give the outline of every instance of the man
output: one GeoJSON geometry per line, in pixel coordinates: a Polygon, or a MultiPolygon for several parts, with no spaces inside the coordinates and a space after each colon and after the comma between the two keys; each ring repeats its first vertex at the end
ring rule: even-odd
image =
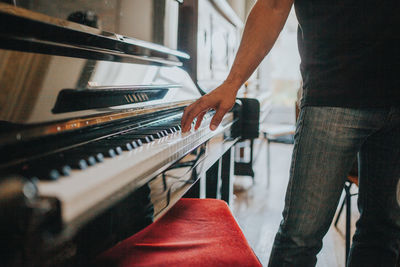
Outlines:
{"type": "MultiPolygon", "coordinates": [[[[359,151],[359,191],[358,204],[361,216],[358,221],[349,258],[348,266],[394,266],[400,250],[400,209],[396,200],[396,187],[400,174],[400,0],[296,0],[294,4],[299,22],[298,38],[304,94],[296,132],[292,162],[282,221],[273,246],[269,266],[316,266],[316,255],[322,247],[322,239],[331,224],[347,174],[359,151]]],[[[209,126],[212,130],[216,129],[226,112],[233,106],[237,91],[271,49],[283,26],[294,0],[258,0],[249,15],[237,55],[229,75],[223,84],[185,109],[182,119],[183,132],[190,130],[190,124],[197,116],[197,129],[206,111],[212,109],[217,110],[209,126]]]]}

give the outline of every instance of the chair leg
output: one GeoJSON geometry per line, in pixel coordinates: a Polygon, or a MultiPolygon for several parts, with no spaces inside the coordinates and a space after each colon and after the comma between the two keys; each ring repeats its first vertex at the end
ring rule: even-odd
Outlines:
{"type": "Polygon", "coordinates": [[[343,200],[340,208],[335,221],[334,225],[337,229],[337,224],[339,220],[345,204],[346,202],[346,195],[343,200]]]}
{"type": "Polygon", "coordinates": [[[270,153],[270,142],[268,138],[266,138],[267,144],[267,149],[266,147],[267,153],[266,152],[267,160],[267,170],[266,185],[268,189],[270,185],[271,173],[271,164],[270,160],[271,162],[270,153]]]}
{"type": "Polygon", "coordinates": [[[253,185],[255,182],[255,175],[253,169],[253,162],[254,146],[254,139],[250,139],[250,160],[249,165],[252,171],[253,175],[251,176],[252,178],[253,185]]]}
{"type": "Polygon", "coordinates": [[[345,257],[346,257],[345,261],[347,267],[347,262],[349,254],[350,247],[350,243],[351,229],[350,230],[351,224],[351,196],[350,191],[351,183],[345,185],[346,197],[346,238],[345,257]]]}

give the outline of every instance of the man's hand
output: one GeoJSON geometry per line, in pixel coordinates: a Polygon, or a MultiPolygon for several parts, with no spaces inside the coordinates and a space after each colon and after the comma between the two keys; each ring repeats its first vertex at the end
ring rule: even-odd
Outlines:
{"type": "Polygon", "coordinates": [[[182,132],[188,132],[191,128],[191,124],[197,116],[197,119],[195,129],[199,128],[206,112],[212,109],[216,111],[216,112],[211,121],[210,128],[211,130],[215,130],[218,126],[222,120],[223,116],[234,106],[237,90],[239,88],[232,88],[232,84],[224,83],[211,92],[203,96],[185,109],[181,122],[182,132]]]}

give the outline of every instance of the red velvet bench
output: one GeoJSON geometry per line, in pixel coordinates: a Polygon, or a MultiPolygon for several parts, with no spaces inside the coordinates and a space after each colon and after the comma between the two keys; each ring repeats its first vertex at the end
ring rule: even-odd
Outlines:
{"type": "Polygon", "coordinates": [[[193,267],[202,266],[206,267],[221,266],[262,266],[249,245],[225,202],[213,199],[180,199],[177,204],[160,219],[146,228],[98,256],[93,265],[98,266],[119,266],[123,267],[138,266],[189,266],[193,267]]]}

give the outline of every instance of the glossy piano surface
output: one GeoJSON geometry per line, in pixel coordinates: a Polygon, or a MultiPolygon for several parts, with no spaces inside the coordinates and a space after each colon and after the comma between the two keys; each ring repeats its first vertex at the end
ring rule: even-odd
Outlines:
{"type": "Polygon", "coordinates": [[[168,24],[179,3],[175,0],[133,1],[88,1],[72,8],[72,1],[17,1],[17,6],[0,3],[0,22],[8,22],[11,27],[0,29],[0,209],[1,235],[6,237],[0,241],[0,255],[9,255],[2,261],[18,266],[27,262],[41,266],[63,264],[68,261],[85,260],[141,229],[161,216],[180,198],[225,155],[239,138],[239,134],[233,131],[240,129],[240,106],[227,114],[215,132],[208,127],[213,112],[208,112],[199,130],[181,134],[180,121],[184,108],[201,95],[189,75],[180,67],[182,59],[188,55],[174,49],[174,41],[168,42],[167,30],[176,32],[175,28],[168,24]],[[164,15],[153,17],[151,25],[146,24],[153,32],[153,39],[144,38],[132,28],[130,32],[124,32],[121,24],[130,22],[121,22],[127,11],[138,12],[142,4],[144,13],[165,10],[164,15]],[[67,14],[86,9],[89,3],[103,25],[82,25],[65,19],[67,14]],[[116,5],[123,10],[120,20],[106,26],[118,12],[116,5]]]}
{"type": "Polygon", "coordinates": [[[21,124],[41,123],[98,114],[142,108],[142,107],[164,103],[169,103],[195,99],[200,96],[189,76],[180,67],[137,64],[84,59],[24,52],[0,49],[0,121],[21,124]],[[68,89],[71,94],[69,100],[65,93],[68,89]],[[162,95],[158,97],[154,93],[164,91],[162,95]],[[101,100],[102,95],[106,94],[106,101],[101,100]],[[82,99],[86,92],[88,98],[82,99]]]}

